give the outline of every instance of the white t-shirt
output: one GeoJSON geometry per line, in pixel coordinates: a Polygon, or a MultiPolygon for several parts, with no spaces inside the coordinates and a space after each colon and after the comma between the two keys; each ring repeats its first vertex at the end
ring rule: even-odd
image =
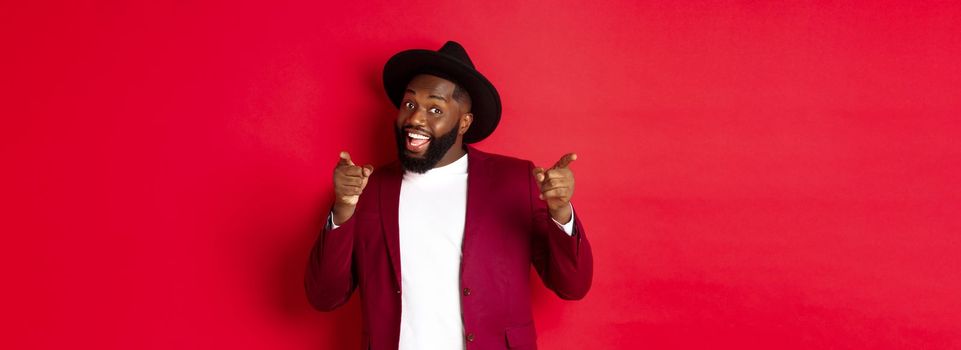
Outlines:
{"type": "Polygon", "coordinates": [[[461,316],[459,276],[466,211],[467,179],[467,156],[465,155],[456,161],[445,166],[432,169],[423,174],[405,172],[401,186],[398,212],[401,277],[402,288],[399,350],[431,349],[444,350],[464,349],[464,333],[461,316]]]}

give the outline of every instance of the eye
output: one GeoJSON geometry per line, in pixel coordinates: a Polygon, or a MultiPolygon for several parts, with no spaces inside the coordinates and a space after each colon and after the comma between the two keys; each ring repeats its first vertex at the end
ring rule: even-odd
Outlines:
{"type": "Polygon", "coordinates": [[[436,115],[440,115],[444,112],[439,109],[435,107],[433,107],[429,109],[429,112],[436,115]]]}
{"type": "Polygon", "coordinates": [[[402,105],[403,105],[403,107],[409,110],[410,110],[414,108],[414,104],[410,101],[404,101],[402,105]]]}

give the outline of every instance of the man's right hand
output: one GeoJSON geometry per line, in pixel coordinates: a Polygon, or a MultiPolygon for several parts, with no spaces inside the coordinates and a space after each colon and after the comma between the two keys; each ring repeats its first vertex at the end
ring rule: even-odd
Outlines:
{"type": "Polygon", "coordinates": [[[374,170],[372,165],[358,166],[351,161],[350,156],[345,150],[340,153],[340,159],[334,170],[333,176],[335,201],[333,209],[333,224],[339,225],[348,220],[353,214],[360,195],[366,186],[369,177],[374,170]]]}

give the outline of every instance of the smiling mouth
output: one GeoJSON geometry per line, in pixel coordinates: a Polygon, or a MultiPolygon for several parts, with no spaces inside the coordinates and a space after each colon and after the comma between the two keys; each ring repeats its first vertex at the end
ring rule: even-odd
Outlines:
{"type": "Polygon", "coordinates": [[[409,152],[413,153],[418,154],[425,152],[428,146],[431,141],[431,137],[417,132],[408,131],[406,141],[406,148],[409,152]]]}

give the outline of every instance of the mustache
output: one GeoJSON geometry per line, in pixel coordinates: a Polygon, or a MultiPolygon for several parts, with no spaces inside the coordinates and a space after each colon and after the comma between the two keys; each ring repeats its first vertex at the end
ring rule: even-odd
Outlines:
{"type": "Polygon", "coordinates": [[[406,125],[399,129],[402,131],[417,131],[428,135],[433,136],[433,133],[429,130],[425,128],[412,125],[406,125]]]}

